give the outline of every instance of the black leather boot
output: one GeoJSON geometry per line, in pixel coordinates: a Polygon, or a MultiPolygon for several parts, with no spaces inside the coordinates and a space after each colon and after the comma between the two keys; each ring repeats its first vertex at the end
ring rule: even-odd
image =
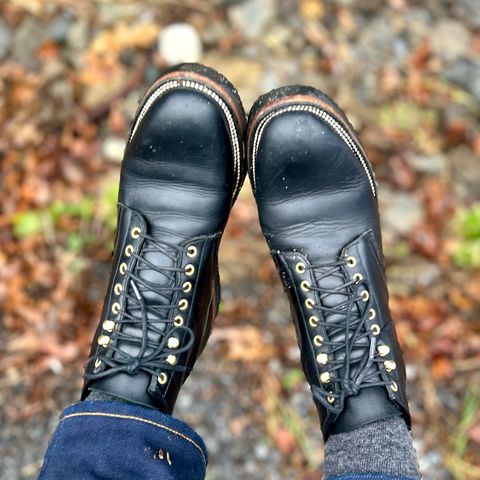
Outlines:
{"type": "Polygon", "coordinates": [[[148,90],[138,109],[125,150],[121,173],[117,229],[111,274],[103,310],[86,367],[83,399],[92,391],[102,392],[136,403],[156,408],[171,414],[179,391],[206,343],[218,308],[220,291],[217,256],[220,240],[231,208],[244,180],[243,137],[245,115],[237,92],[226,79],[211,69],[195,64],[184,64],[169,71],[148,90]]]}
{"type": "Polygon", "coordinates": [[[346,432],[381,419],[402,415],[409,426],[410,418],[405,390],[405,370],[401,351],[388,307],[388,295],[383,262],[375,180],[369,161],[353,129],[342,111],[326,96],[313,88],[294,86],[276,90],[260,98],[253,107],[248,125],[248,146],[249,170],[263,231],[289,297],[304,369],[319,415],[325,440],[332,433],[346,432]]]}

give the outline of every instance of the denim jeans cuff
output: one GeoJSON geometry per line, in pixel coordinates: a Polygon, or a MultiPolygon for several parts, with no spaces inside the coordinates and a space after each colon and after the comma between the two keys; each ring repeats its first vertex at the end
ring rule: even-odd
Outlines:
{"type": "Polygon", "coordinates": [[[96,416],[100,417],[138,421],[158,428],[170,436],[189,443],[194,446],[203,457],[206,465],[208,462],[208,453],[202,437],[183,421],[155,409],[120,401],[108,401],[98,400],[88,401],[88,400],[73,404],[66,408],[63,412],[60,418],[60,422],[73,418],[83,416],[96,416]]]}

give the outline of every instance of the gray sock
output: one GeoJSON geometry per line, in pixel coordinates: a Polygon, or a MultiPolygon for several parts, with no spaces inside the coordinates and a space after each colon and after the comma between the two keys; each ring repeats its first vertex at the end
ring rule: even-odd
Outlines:
{"type": "Polygon", "coordinates": [[[393,418],[373,423],[349,432],[331,435],[326,443],[324,469],[325,478],[354,473],[380,473],[405,477],[413,479],[420,479],[416,454],[412,442],[412,437],[403,420],[399,417],[393,418]]]}
{"type": "Polygon", "coordinates": [[[117,401],[129,403],[128,401],[116,396],[112,395],[103,392],[92,390],[88,395],[85,400],[89,400],[90,401],[94,400],[109,401],[117,401]]]}

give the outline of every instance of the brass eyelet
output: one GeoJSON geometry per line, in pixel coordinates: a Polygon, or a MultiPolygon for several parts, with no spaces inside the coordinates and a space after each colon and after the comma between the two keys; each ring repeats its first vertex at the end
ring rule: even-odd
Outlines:
{"type": "Polygon", "coordinates": [[[307,292],[311,289],[310,288],[311,283],[305,280],[301,282],[301,289],[306,292],[307,292]]]}
{"type": "Polygon", "coordinates": [[[107,319],[102,324],[102,328],[109,333],[113,331],[115,327],[115,322],[107,319]]]}
{"type": "Polygon", "coordinates": [[[352,268],[356,266],[357,262],[356,258],[353,256],[348,256],[346,260],[346,263],[348,267],[352,268]]]}
{"type": "MultiPolygon", "coordinates": [[[[329,396],[327,398],[328,403],[333,404],[335,401],[335,397],[329,396]]],[[[333,394],[333,393],[331,390],[329,393],[333,394]]]]}
{"type": "Polygon", "coordinates": [[[179,347],[180,343],[179,339],[176,337],[170,337],[168,340],[167,344],[168,348],[173,349],[175,349],[179,347]]]}
{"type": "Polygon", "coordinates": [[[320,381],[323,383],[330,383],[331,379],[331,375],[330,372],[324,372],[320,374],[320,381]]]}
{"type": "Polygon", "coordinates": [[[198,251],[197,247],[193,245],[190,245],[187,249],[187,255],[189,258],[193,258],[197,255],[198,251]]]}
{"type": "Polygon", "coordinates": [[[384,357],[390,353],[390,347],[387,345],[379,345],[377,348],[378,353],[380,357],[384,357]]]}
{"type": "Polygon", "coordinates": [[[122,284],[118,283],[116,284],[115,284],[114,288],[114,292],[116,295],[120,295],[120,293],[121,293],[123,289],[122,284]]]}
{"type": "Polygon", "coordinates": [[[107,347],[110,341],[110,337],[106,335],[100,335],[97,340],[98,344],[102,346],[103,347],[107,347]]]}
{"type": "Polygon", "coordinates": [[[121,307],[119,303],[116,302],[112,305],[111,309],[112,313],[116,315],[120,312],[120,309],[121,307]]]}
{"type": "Polygon", "coordinates": [[[398,386],[396,382],[394,381],[393,380],[390,387],[393,392],[397,392],[398,390],[398,386]]]}
{"type": "Polygon", "coordinates": [[[313,308],[315,304],[313,300],[309,298],[305,300],[305,306],[309,309],[313,309],[313,308]]]}
{"type": "Polygon", "coordinates": [[[167,374],[165,372],[161,372],[159,376],[158,377],[158,383],[162,385],[166,384],[168,379],[167,374]]]}
{"type": "Polygon", "coordinates": [[[182,309],[182,311],[188,308],[188,300],[185,299],[181,299],[179,302],[178,306],[181,311],[182,309]]]}
{"type": "Polygon", "coordinates": [[[363,280],[363,276],[362,274],[357,272],[357,273],[354,274],[353,277],[354,280],[357,284],[363,280]]]}
{"type": "Polygon", "coordinates": [[[100,359],[96,359],[94,365],[95,368],[99,368],[102,364],[102,361],[100,359]]]}
{"type": "Polygon", "coordinates": [[[369,320],[373,320],[376,316],[376,312],[375,309],[371,308],[368,313],[368,318],[369,320]]]}
{"type": "Polygon", "coordinates": [[[141,229],[138,227],[134,227],[131,231],[131,237],[135,239],[137,239],[139,238],[141,233],[141,229]]]}
{"type": "Polygon", "coordinates": [[[370,328],[374,336],[378,336],[380,332],[380,326],[377,324],[372,324],[370,328]]]}
{"type": "Polygon", "coordinates": [[[120,264],[119,270],[122,275],[124,275],[127,271],[128,266],[126,266],[128,265],[124,262],[120,264]]]}
{"type": "Polygon", "coordinates": [[[367,290],[363,290],[360,294],[362,301],[367,302],[369,299],[370,298],[369,293],[367,290]]]}
{"type": "Polygon", "coordinates": [[[174,355],[168,355],[165,361],[171,365],[175,365],[177,362],[177,357],[174,355]]]}
{"type": "Polygon", "coordinates": [[[187,264],[185,267],[185,274],[188,276],[192,276],[195,271],[195,267],[191,264],[187,264]]]}
{"type": "Polygon", "coordinates": [[[134,249],[133,245],[130,245],[130,244],[126,246],[125,251],[125,255],[128,257],[130,257],[134,251],[134,249]]]}
{"type": "Polygon", "coordinates": [[[298,262],[295,267],[297,273],[301,274],[305,273],[306,269],[306,267],[304,263],[302,262],[298,262]]]}
{"type": "Polygon", "coordinates": [[[190,282],[185,282],[182,286],[183,292],[187,293],[191,291],[192,289],[192,283],[190,282]]]}
{"type": "Polygon", "coordinates": [[[324,340],[322,336],[318,335],[316,335],[313,340],[314,345],[319,347],[323,345],[323,340],[324,340]]]}
{"type": "Polygon", "coordinates": [[[182,326],[184,322],[183,317],[179,315],[177,315],[174,319],[174,324],[177,326],[182,326]]]}
{"type": "Polygon", "coordinates": [[[318,324],[319,320],[318,317],[314,316],[311,316],[309,319],[309,323],[311,327],[316,328],[318,324]]]}
{"type": "Polygon", "coordinates": [[[396,363],[392,360],[388,360],[384,362],[385,371],[390,372],[396,369],[396,363]]]}
{"type": "Polygon", "coordinates": [[[328,362],[328,354],[324,353],[319,353],[316,357],[317,364],[318,363],[322,365],[326,365],[328,362]]]}

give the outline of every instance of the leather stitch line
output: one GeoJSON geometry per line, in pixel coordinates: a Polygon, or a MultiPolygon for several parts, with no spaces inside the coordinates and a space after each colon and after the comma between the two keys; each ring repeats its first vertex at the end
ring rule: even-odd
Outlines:
{"type": "Polygon", "coordinates": [[[256,130],[253,147],[252,164],[252,168],[254,188],[256,188],[256,178],[255,174],[256,158],[260,144],[261,137],[267,125],[272,119],[281,114],[292,111],[306,111],[315,115],[321,119],[326,121],[335,131],[349,148],[357,157],[360,161],[367,175],[372,191],[374,197],[376,197],[376,191],[374,182],[366,161],[349,134],[335,119],[335,118],[323,110],[309,105],[294,105],[275,111],[273,111],[262,120],[256,130]]]}
{"type": "Polygon", "coordinates": [[[150,108],[156,100],[168,91],[179,87],[192,88],[201,92],[213,99],[222,110],[225,115],[231,140],[233,145],[234,163],[234,170],[237,177],[233,197],[238,193],[241,176],[240,144],[234,120],[229,108],[220,96],[214,91],[210,89],[203,84],[190,80],[183,79],[181,80],[172,80],[162,84],[150,95],[141,110],[136,120],[127,143],[130,143],[134,136],[139,125],[150,108]]]}
{"type": "Polygon", "coordinates": [[[84,412],[82,413],[77,413],[69,414],[65,416],[61,419],[61,423],[62,422],[67,419],[76,417],[87,416],[102,416],[112,418],[116,418],[130,420],[134,420],[148,424],[152,425],[165,430],[178,436],[182,438],[193,445],[199,450],[202,455],[205,464],[207,464],[206,460],[205,455],[202,448],[192,439],[186,435],[181,433],[174,429],[159,423],[139,417],[128,415],[112,414],[108,413],[96,412],[84,412]]]}

